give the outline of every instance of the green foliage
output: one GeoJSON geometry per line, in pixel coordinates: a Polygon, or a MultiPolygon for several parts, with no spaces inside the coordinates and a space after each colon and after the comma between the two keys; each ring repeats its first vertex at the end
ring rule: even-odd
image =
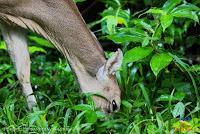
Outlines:
{"type": "MultiPolygon", "coordinates": [[[[116,73],[116,77],[122,92],[121,111],[107,115],[95,108],[90,94],[83,94],[79,93],[79,88],[69,66],[66,61],[50,42],[29,32],[28,41],[32,60],[31,77],[32,86],[38,101],[38,107],[34,108],[30,113],[27,109],[25,98],[22,96],[19,83],[15,77],[16,72],[6,50],[5,42],[1,39],[0,47],[0,133],[68,133],[72,134],[85,133],[98,133],[141,134],[196,133],[200,133],[200,98],[199,94],[200,86],[200,65],[198,61],[196,62],[193,57],[198,58],[199,54],[192,53],[189,49],[195,50],[200,45],[199,32],[197,36],[189,29],[198,29],[199,25],[200,8],[200,4],[199,0],[193,0],[190,2],[183,0],[167,0],[163,1],[155,0],[144,0],[139,2],[134,0],[99,0],[105,5],[105,9],[100,14],[101,18],[89,24],[91,28],[102,27],[96,33],[101,41],[111,41],[121,48],[124,54],[124,60],[121,69],[116,73]],[[136,9],[130,7],[138,7],[136,9]]],[[[75,0],[78,4],[87,0],[75,0]]],[[[106,51],[106,54],[111,55],[112,53],[106,51]]]]}
{"type": "Polygon", "coordinates": [[[78,3],[79,2],[83,2],[87,0],[74,0],[74,2],[78,3]]]}
{"type": "Polygon", "coordinates": [[[160,53],[162,54],[157,54],[153,56],[150,62],[151,70],[152,68],[153,73],[157,76],[160,71],[168,66],[173,59],[168,53],[160,53]]]}
{"type": "Polygon", "coordinates": [[[126,63],[138,61],[144,58],[150,54],[152,53],[153,49],[150,47],[136,47],[126,52],[126,54],[124,56],[124,62],[126,63]]]}
{"type": "Polygon", "coordinates": [[[183,118],[184,117],[185,109],[185,105],[181,102],[180,102],[176,104],[174,110],[172,112],[173,116],[176,117],[180,116],[180,118],[183,118]]]}

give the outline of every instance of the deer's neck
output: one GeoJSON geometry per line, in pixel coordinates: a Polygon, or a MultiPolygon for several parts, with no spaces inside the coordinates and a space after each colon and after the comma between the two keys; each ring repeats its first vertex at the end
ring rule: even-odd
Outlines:
{"type": "Polygon", "coordinates": [[[31,5],[30,3],[21,3],[15,8],[11,9],[2,8],[1,12],[0,17],[6,21],[9,20],[15,24],[24,28],[29,29],[42,35],[46,38],[50,40],[64,55],[68,60],[73,70],[77,75],[83,73],[87,73],[94,76],[100,67],[104,64],[105,60],[104,54],[102,49],[99,43],[95,37],[91,34],[75,5],[72,1],[60,1],[58,2],[51,0],[47,3],[43,3],[43,2],[31,5]],[[24,6],[23,4],[28,4],[24,6]]]}
{"type": "Polygon", "coordinates": [[[63,5],[56,3],[55,7],[48,8],[44,13],[42,18],[41,19],[41,14],[37,16],[39,21],[38,22],[44,29],[47,34],[54,43],[59,50],[65,55],[76,74],[80,74],[80,70],[83,74],[83,72],[88,73],[93,76],[97,73],[98,69],[104,64],[105,60],[104,54],[102,49],[100,45],[95,36],[93,36],[89,29],[87,27],[85,23],[77,9],[74,3],[70,1],[66,1],[69,3],[63,3],[63,5]]]}

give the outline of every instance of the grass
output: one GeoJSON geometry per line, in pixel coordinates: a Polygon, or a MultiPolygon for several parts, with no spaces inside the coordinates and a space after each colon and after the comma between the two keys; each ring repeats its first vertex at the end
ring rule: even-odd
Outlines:
{"type": "MultiPolygon", "coordinates": [[[[152,76],[146,76],[146,78],[142,78],[140,74],[147,74],[146,70],[140,69],[141,65],[130,65],[117,73],[117,78],[121,87],[123,92],[121,109],[119,112],[106,115],[94,107],[90,94],[83,94],[79,92],[78,86],[67,64],[62,59],[53,61],[49,61],[45,55],[34,56],[32,62],[32,84],[38,103],[38,107],[35,107],[31,112],[27,110],[25,98],[21,94],[20,86],[18,81],[16,81],[15,72],[13,68],[8,62],[1,65],[1,69],[4,70],[1,74],[1,77],[9,73],[10,75],[3,77],[2,84],[0,91],[0,133],[18,133],[22,134],[27,133],[52,133],[50,134],[65,133],[75,134],[82,133],[99,133],[138,134],[149,133],[147,134],[174,133],[194,133],[200,132],[200,122],[199,113],[200,107],[195,105],[194,101],[188,101],[188,97],[192,96],[187,94],[183,94],[178,91],[178,87],[186,85],[186,82],[181,85],[182,80],[177,87],[172,90],[169,90],[172,85],[164,85],[168,78],[172,79],[170,74],[165,74],[165,81],[157,81],[158,84],[150,83],[152,76]]],[[[196,94],[189,91],[187,93],[196,94]]],[[[177,84],[177,80],[173,84],[177,84]]],[[[177,70],[174,72],[178,73],[177,70]]]]}

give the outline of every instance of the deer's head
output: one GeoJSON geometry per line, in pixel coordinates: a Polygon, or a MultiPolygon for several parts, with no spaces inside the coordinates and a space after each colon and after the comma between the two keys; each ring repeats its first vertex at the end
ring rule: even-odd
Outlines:
{"type": "MultiPolygon", "coordinates": [[[[90,87],[93,87],[92,90],[84,91],[82,92],[91,92],[99,95],[95,96],[97,95],[92,96],[96,106],[97,107],[99,108],[106,113],[109,113],[113,111],[119,110],[121,101],[120,95],[121,97],[121,92],[119,87],[115,78],[115,73],[120,67],[122,63],[123,55],[122,51],[119,49],[118,51],[114,53],[112,57],[108,59],[102,67],[101,66],[96,74],[95,80],[94,77],[87,79],[87,82],[83,85],[90,85],[90,87]]],[[[86,89],[84,88],[82,87],[82,89],[86,89]]]]}

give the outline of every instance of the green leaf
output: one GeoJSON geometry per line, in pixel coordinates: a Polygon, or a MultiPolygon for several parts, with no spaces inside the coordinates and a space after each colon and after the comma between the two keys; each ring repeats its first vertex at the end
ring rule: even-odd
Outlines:
{"type": "Polygon", "coordinates": [[[103,11],[103,13],[101,13],[101,16],[105,19],[106,16],[115,16],[123,18],[128,22],[130,18],[130,11],[129,10],[115,9],[111,7],[109,7],[109,8],[103,11]]]}
{"type": "Polygon", "coordinates": [[[194,65],[187,69],[189,71],[198,73],[199,72],[200,74],[200,64],[198,65],[194,65]]]}
{"type": "Polygon", "coordinates": [[[197,15],[194,11],[186,10],[176,10],[174,11],[170,14],[174,17],[181,18],[188,18],[193,20],[197,22],[199,22],[199,19],[197,15]]]}
{"type": "Polygon", "coordinates": [[[30,41],[32,41],[42,46],[50,48],[54,48],[55,47],[51,44],[52,43],[48,41],[43,38],[35,36],[30,36],[28,37],[30,41]]]}
{"type": "Polygon", "coordinates": [[[173,16],[169,15],[164,15],[160,17],[161,24],[163,28],[163,33],[167,27],[168,28],[172,23],[173,21],[173,16]]]}
{"type": "Polygon", "coordinates": [[[95,123],[97,120],[97,115],[95,111],[89,110],[85,113],[85,117],[88,123],[95,123]]]}
{"type": "Polygon", "coordinates": [[[163,94],[165,95],[162,95],[155,100],[157,101],[177,101],[177,99],[173,96],[167,94],[163,94]]]}
{"type": "Polygon", "coordinates": [[[173,12],[183,10],[196,11],[200,11],[200,8],[192,4],[188,3],[187,4],[183,4],[179,6],[178,6],[171,11],[173,12]]]}
{"type": "Polygon", "coordinates": [[[173,96],[166,94],[164,94],[157,98],[156,101],[182,101],[185,96],[185,93],[181,92],[175,92],[177,93],[173,96]]]}
{"type": "Polygon", "coordinates": [[[115,16],[107,16],[105,17],[106,19],[108,32],[111,34],[115,33],[115,28],[117,25],[117,20],[115,16]]]}
{"type": "Polygon", "coordinates": [[[36,52],[37,52],[47,53],[44,49],[39,47],[34,46],[30,46],[32,47],[29,47],[29,52],[32,54],[36,52]]]}
{"type": "Polygon", "coordinates": [[[133,107],[131,103],[125,100],[122,101],[122,105],[123,105],[127,108],[131,109],[133,107]]]}
{"type": "Polygon", "coordinates": [[[156,119],[158,126],[158,132],[161,133],[163,132],[163,128],[164,126],[163,122],[164,122],[162,117],[161,114],[162,113],[157,112],[156,115],[156,119]]]}
{"type": "Polygon", "coordinates": [[[132,35],[121,33],[119,34],[108,35],[107,38],[115,42],[116,43],[120,43],[135,42],[142,42],[142,38],[139,37],[139,39],[136,35],[132,35]]]}
{"type": "MultiPolygon", "coordinates": [[[[87,111],[83,111],[77,115],[74,119],[71,125],[70,129],[72,129],[72,130],[78,127],[79,126],[81,121],[83,117],[87,111]]],[[[70,130],[69,131],[70,133],[70,130]]]]}
{"type": "Polygon", "coordinates": [[[155,14],[166,15],[166,12],[160,9],[155,8],[151,8],[153,9],[150,9],[144,13],[150,13],[155,14]]]}
{"type": "Polygon", "coordinates": [[[51,125],[51,127],[50,134],[55,134],[60,127],[60,126],[56,121],[55,123],[51,125]]]}
{"type": "Polygon", "coordinates": [[[4,103],[6,99],[9,95],[10,94],[9,89],[5,88],[1,88],[0,93],[0,98],[1,96],[0,103],[4,103]]]}
{"type": "Polygon", "coordinates": [[[168,53],[160,53],[162,54],[157,54],[153,56],[150,62],[150,65],[152,70],[155,75],[156,76],[157,76],[159,72],[163,69],[168,66],[173,59],[168,53]]]}
{"type": "Polygon", "coordinates": [[[165,43],[170,44],[172,45],[174,42],[174,37],[171,37],[168,36],[164,37],[164,39],[165,43]]]}
{"type": "Polygon", "coordinates": [[[106,21],[107,27],[109,34],[114,34],[115,33],[115,29],[118,24],[122,24],[126,26],[128,26],[127,22],[125,21],[127,20],[121,17],[110,15],[107,16],[102,19],[102,21],[105,20],[106,21]]]}
{"type": "Polygon", "coordinates": [[[72,108],[76,110],[85,111],[92,110],[93,109],[92,106],[84,104],[78,104],[80,105],[76,105],[72,108]]]}
{"type": "Polygon", "coordinates": [[[182,2],[182,0],[167,0],[163,6],[163,8],[162,9],[167,12],[171,11],[173,8],[182,2]]]}
{"type": "Polygon", "coordinates": [[[150,134],[155,134],[156,130],[157,130],[159,129],[155,126],[157,125],[151,124],[150,123],[147,127],[147,133],[150,134]]]}
{"type": "Polygon", "coordinates": [[[74,0],[75,3],[87,1],[85,0],[74,0]]]}
{"type": "Polygon", "coordinates": [[[160,25],[156,30],[154,36],[153,35],[153,40],[160,40],[161,39],[162,31],[162,27],[160,25]]]}
{"type": "Polygon", "coordinates": [[[117,43],[121,43],[134,42],[140,42],[142,43],[144,39],[144,38],[149,37],[147,33],[144,31],[140,29],[136,28],[124,28],[120,29],[118,33],[110,35],[107,36],[107,38],[117,43]]]}
{"type": "Polygon", "coordinates": [[[138,61],[144,58],[150,54],[152,53],[153,49],[150,47],[136,47],[126,52],[124,56],[124,62],[127,63],[138,61]]]}
{"type": "Polygon", "coordinates": [[[185,106],[182,102],[178,102],[175,106],[174,110],[172,112],[173,117],[175,118],[179,116],[180,116],[181,119],[182,117],[183,119],[185,110],[185,106]]]}
{"type": "Polygon", "coordinates": [[[155,32],[151,25],[145,22],[144,20],[140,19],[134,19],[133,22],[136,26],[141,26],[145,29],[152,33],[154,33],[155,32]]]}
{"type": "Polygon", "coordinates": [[[139,83],[139,86],[141,90],[144,97],[145,101],[147,104],[148,110],[149,108],[149,113],[152,114],[152,108],[151,103],[148,92],[147,91],[147,87],[146,89],[143,83],[139,83]]]}
{"type": "Polygon", "coordinates": [[[7,50],[6,46],[5,41],[1,41],[0,44],[0,50],[7,50]]]}
{"type": "Polygon", "coordinates": [[[146,39],[145,37],[142,43],[142,46],[145,47],[149,44],[149,38],[146,37],[146,39]]]}

